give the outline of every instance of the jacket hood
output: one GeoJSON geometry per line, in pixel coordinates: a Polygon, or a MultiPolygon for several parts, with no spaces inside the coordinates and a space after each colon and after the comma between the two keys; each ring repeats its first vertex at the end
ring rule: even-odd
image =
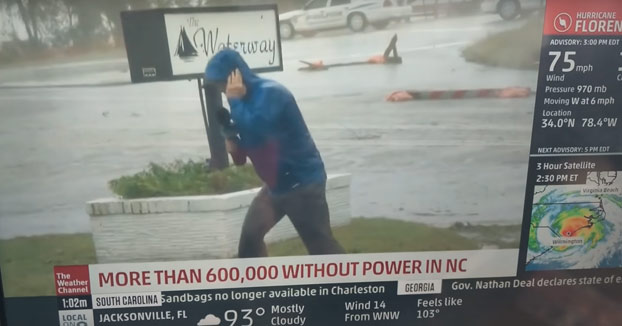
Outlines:
{"type": "Polygon", "coordinates": [[[205,80],[209,82],[226,82],[231,72],[237,69],[242,73],[243,80],[247,87],[259,78],[258,76],[254,74],[238,52],[231,49],[223,49],[214,55],[209,61],[205,70],[205,80]]]}

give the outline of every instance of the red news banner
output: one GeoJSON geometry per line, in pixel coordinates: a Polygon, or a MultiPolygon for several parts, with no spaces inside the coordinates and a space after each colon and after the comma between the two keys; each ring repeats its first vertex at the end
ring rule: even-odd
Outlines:
{"type": "Polygon", "coordinates": [[[367,254],[347,255],[308,256],[273,258],[243,259],[150,263],[112,264],[56,267],[54,271],[57,296],[75,296],[95,294],[132,293],[155,291],[169,291],[251,287],[338,283],[455,279],[466,278],[510,277],[516,276],[518,251],[514,249],[498,250],[367,254]]]}
{"type": "Polygon", "coordinates": [[[601,0],[597,1],[585,0],[548,0],[547,4],[544,27],[544,35],[620,35],[622,32],[622,0],[601,0]]]}

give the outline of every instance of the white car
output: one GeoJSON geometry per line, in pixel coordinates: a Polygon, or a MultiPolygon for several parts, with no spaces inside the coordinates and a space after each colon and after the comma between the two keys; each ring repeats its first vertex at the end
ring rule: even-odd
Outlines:
{"type": "Polygon", "coordinates": [[[356,32],[362,31],[369,25],[379,29],[385,28],[393,20],[403,19],[412,15],[412,7],[404,0],[311,0],[300,10],[291,11],[279,15],[280,33],[282,39],[291,39],[297,34],[305,36],[310,36],[321,30],[335,29],[347,27],[356,32]]]}
{"type": "Polygon", "coordinates": [[[484,0],[481,5],[482,11],[489,13],[498,13],[504,20],[511,20],[523,14],[545,8],[546,0],[484,0]]]}

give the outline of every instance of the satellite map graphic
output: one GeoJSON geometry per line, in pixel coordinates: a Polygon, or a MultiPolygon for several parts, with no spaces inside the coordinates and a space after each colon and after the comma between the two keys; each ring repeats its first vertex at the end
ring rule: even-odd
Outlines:
{"type": "Polygon", "coordinates": [[[526,271],[622,267],[622,198],[616,172],[589,172],[586,185],[540,186],[535,187],[530,227],[526,265],[526,271]]]}

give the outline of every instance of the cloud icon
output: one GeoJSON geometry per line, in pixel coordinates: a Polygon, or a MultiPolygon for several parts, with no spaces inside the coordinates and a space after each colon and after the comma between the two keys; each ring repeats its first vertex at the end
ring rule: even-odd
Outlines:
{"type": "Polygon", "coordinates": [[[212,314],[209,314],[198,322],[197,326],[216,326],[220,325],[221,321],[220,318],[219,318],[212,314]]]}

